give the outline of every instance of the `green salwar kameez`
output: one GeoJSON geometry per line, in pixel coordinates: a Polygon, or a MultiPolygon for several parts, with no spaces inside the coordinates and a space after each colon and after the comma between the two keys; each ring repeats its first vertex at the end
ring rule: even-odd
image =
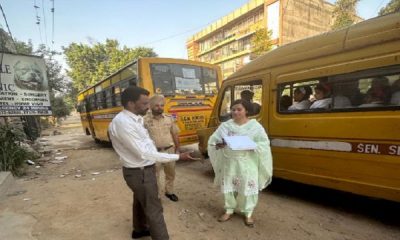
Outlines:
{"type": "Polygon", "coordinates": [[[263,127],[256,121],[256,120],[252,119],[242,125],[238,125],[232,120],[222,123],[210,138],[208,144],[208,151],[215,174],[214,184],[221,186],[221,191],[224,195],[226,213],[232,214],[236,208],[247,217],[251,216],[258,200],[258,193],[268,185],[272,179],[272,158],[269,139],[263,127]],[[227,146],[221,149],[216,149],[215,145],[222,142],[222,138],[226,136],[249,136],[257,145],[256,150],[231,150],[227,146]]]}

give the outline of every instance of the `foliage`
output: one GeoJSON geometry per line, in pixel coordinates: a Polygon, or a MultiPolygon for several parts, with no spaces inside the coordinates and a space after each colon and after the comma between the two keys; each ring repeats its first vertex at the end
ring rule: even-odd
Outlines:
{"type": "Polygon", "coordinates": [[[32,54],[33,46],[32,41],[30,40],[26,43],[22,41],[19,41],[15,39],[13,40],[7,32],[0,28],[0,51],[4,52],[13,53],[25,54],[26,55],[32,54]]]}
{"type": "Polygon", "coordinates": [[[33,50],[33,45],[31,40],[28,41],[28,43],[24,43],[26,42],[16,40],[15,42],[16,52],[20,54],[23,54],[28,55],[32,54],[33,50]]]}
{"type": "Polygon", "coordinates": [[[360,0],[337,0],[334,5],[333,16],[335,20],[332,26],[332,29],[335,30],[350,26],[355,22],[356,14],[356,6],[359,1],[360,0]]]}
{"type": "Polygon", "coordinates": [[[52,108],[53,116],[57,118],[64,117],[69,115],[71,111],[71,107],[64,101],[64,97],[62,96],[56,96],[58,97],[54,97],[51,99],[52,103],[52,108]]]}
{"type": "Polygon", "coordinates": [[[400,0],[391,0],[385,7],[381,8],[379,12],[379,16],[381,16],[392,13],[396,12],[400,12],[400,0]]]}
{"type": "Polygon", "coordinates": [[[153,57],[157,56],[152,48],[139,47],[137,48],[129,48],[124,45],[121,49],[117,40],[107,39],[105,43],[97,43],[95,42],[88,45],[80,43],[72,43],[67,47],[63,48],[70,70],[66,72],[71,79],[72,77],[73,85],[78,91],[80,91],[94,84],[134,60],[140,57],[153,57]]]}
{"type": "Polygon", "coordinates": [[[45,45],[41,44],[38,48],[33,54],[38,56],[43,57],[43,58],[45,62],[47,72],[46,72],[49,85],[49,88],[50,94],[54,94],[54,91],[60,92],[64,92],[66,90],[67,86],[67,80],[63,74],[62,73],[62,67],[55,58],[55,56],[60,55],[62,54],[60,52],[52,51],[47,47],[45,45]]]}
{"type": "Polygon", "coordinates": [[[251,39],[251,49],[253,54],[257,57],[269,51],[272,47],[271,37],[272,35],[272,31],[268,31],[266,28],[262,28],[257,30],[251,39]]]}
{"type": "Polygon", "coordinates": [[[21,147],[21,143],[25,135],[24,136],[23,132],[11,126],[7,125],[1,125],[0,128],[0,171],[11,171],[14,175],[18,175],[22,174],[20,169],[24,161],[29,155],[28,151],[21,147]]]}

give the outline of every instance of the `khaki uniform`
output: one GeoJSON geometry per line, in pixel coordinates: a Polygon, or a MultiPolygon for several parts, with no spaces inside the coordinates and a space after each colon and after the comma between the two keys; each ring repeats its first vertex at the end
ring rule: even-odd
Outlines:
{"type": "MultiPolygon", "coordinates": [[[[179,129],[176,124],[174,119],[171,116],[163,114],[160,119],[155,119],[150,111],[144,118],[144,125],[149,132],[150,136],[153,140],[159,152],[171,153],[175,153],[175,145],[173,139],[173,134],[179,134],[179,129]]],[[[171,162],[165,163],[156,163],[156,172],[160,195],[161,195],[160,172],[162,168],[164,168],[165,178],[165,191],[168,195],[174,193],[173,188],[175,176],[175,161],[171,162]]]]}

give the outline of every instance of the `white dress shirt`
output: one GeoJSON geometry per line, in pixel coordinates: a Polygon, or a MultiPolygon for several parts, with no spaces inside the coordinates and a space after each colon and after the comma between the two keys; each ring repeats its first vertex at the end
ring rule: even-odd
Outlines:
{"type": "Polygon", "coordinates": [[[391,98],[391,105],[400,105],[400,91],[398,91],[394,93],[391,98]]]}
{"type": "Polygon", "coordinates": [[[112,144],[119,157],[122,162],[124,167],[131,168],[143,167],[154,164],[156,162],[169,162],[179,160],[179,155],[175,154],[159,153],[150,137],[148,132],[143,125],[143,117],[134,114],[126,109],[117,114],[109,125],[109,133],[112,144]]]}
{"type": "Polygon", "coordinates": [[[316,109],[321,108],[328,109],[331,103],[332,103],[332,99],[330,98],[326,98],[322,99],[314,101],[310,107],[310,109],[316,109]]]}
{"type": "Polygon", "coordinates": [[[312,103],[308,100],[304,100],[300,102],[294,102],[293,105],[292,105],[287,109],[290,110],[298,110],[309,109],[309,108],[311,104],[312,103]]]}

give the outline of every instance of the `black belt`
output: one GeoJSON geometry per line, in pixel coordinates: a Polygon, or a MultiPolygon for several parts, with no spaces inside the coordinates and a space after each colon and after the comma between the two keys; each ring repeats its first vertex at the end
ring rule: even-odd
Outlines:
{"type": "Polygon", "coordinates": [[[155,165],[156,164],[152,164],[150,165],[145,166],[141,167],[131,168],[124,167],[125,169],[130,170],[142,170],[154,167],[155,165]]]}
{"type": "Polygon", "coordinates": [[[165,151],[173,147],[175,145],[169,145],[171,146],[163,147],[157,147],[157,151],[165,151]]]}

